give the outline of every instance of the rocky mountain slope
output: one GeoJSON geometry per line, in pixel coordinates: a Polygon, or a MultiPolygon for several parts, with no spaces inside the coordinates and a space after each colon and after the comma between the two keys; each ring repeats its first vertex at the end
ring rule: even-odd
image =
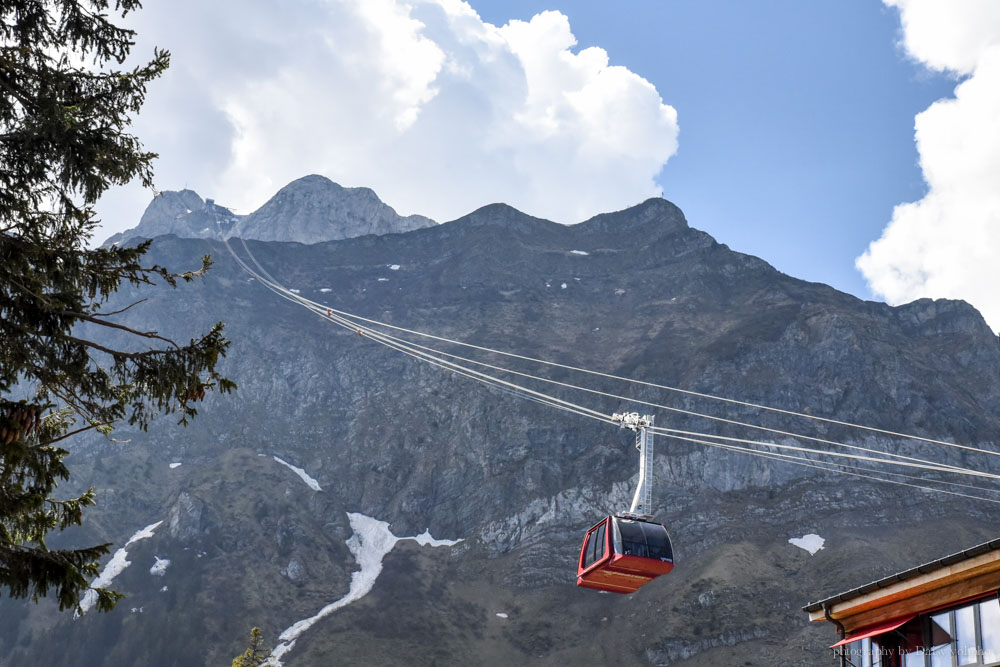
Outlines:
{"type": "Polygon", "coordinates": [[[237,236],[241,238],[274,241],[312,243],[349,238],[371,234],[400,233],[434,225],[435,221],[420,215],[400,216],[369,188],[345,188],[320,175],[311,175],[296,180],[281,189],[261,207],[248,215],[237,215],[190,190],[162,192],[153,199],[136,227],[109,237],[104,245],[124,242],[132,238],[152,238],[168,234],[189,238],[212,238],[237,236]]]}
{"type": "Polygon", "coordinates": [[[107,239],[103,245],[108,246],[124,242],[136,237],[149,238],[170,234],[188,238],[216,238],[220,232],[224,234],[228,233],[240,217],[223,207],[215,204],[213,200],[204,200],[194,191],[185,189],[180,191],[165,191],[159,194],[152,200],[135,228],[113,235],[107,239]]]}
{"type": "MultiPolygon", "coordinates": [[[[676,570],[631,596],[613,596],[575,587],[575,562],[584,532],[602,516],[628,506],[638,460],[626,434],[420,364],[274,296],[237,266],[221,242],[169,236],[154,241],[150,259],[180,271],[209,251],[217,263],[199,285],[153,291],[149,301],[123,313],[123,321],[184,339],[222,319],[233,342],[225,372],[240,384],[234,397],[209,397],[198,420],[185,430],[165,417],[146,433],[119,433],[129,444],[77,439],[70,462],[74,486],[96,486],[99,500],[82,529],[60,539],[79,544],[104,539],[123,546],[138,530],[162,522],[132,544],[114,586],[129,596],[114,613],[73,619],[50,604],[0,603],[0,663],[86,666],[227,664],[256,624],[275,645],[281,632],[309,618],[281,659],[287,667],[335,664],[386,665],[813,665],[826,664],[833,629],[807,626],[802,604],[996,536],[997,506],[658,438],[654,500],[676,546],[676,570]],[[827,540],[815,556],[787,542],[808,532],[827,540]],[[427,531],[436,539],[463,540],[450,547],[394,540],[427,531]]],[[[305,296],[360,315],[473,343],[699,391],[996,449],[1000,410],[1000,348],[981,316],[965,302],[924,300],[894,308],[783,275],[759,259],[735,252],[688,225],[675,205],[655,199],[569,227],[529,217],[505,205],[490,205],[456,221],[404,233],[308,244],[249,241],[247,247],[273,276],[305,296]]],[[[994,458],[804,422],[548,368],[546,376],[657,403],[978,467],[999,470],[994,458]]],[[[732,426],[658,409],[657,424],[728,434],[732,426]]],[[[556,394],[608,413],[642,405],[559,390],[556,394]]],[[[125,289],[121,305],[137,296],[125,289]]]]}
{"type": "Polygon", "coordinates": [[[308,243],[349,238],[371,234],[379,235],[404,232],[434,225],[434,221],[421,215],[400,216],[390,207],[381,201],[370,188],[344,188],[322,176],[312,175],[297,180],[284,187],[260,208],[242,219],[231,234],[242,238],[269,241],[290,241],[308,243]]]}

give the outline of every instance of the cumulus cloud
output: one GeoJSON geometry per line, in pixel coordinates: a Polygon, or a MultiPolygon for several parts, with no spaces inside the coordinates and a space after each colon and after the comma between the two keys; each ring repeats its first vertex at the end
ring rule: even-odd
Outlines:
{"type": "Polygon", "coordinates": [[[995,331],[1000,329],[1000,213],[1000,101],[1000,4],[992,0],[958,0],[946,3],[929,0],[883,0],[899,9],[903,30],[903,43],[908,53],[931,68],[963,76],[952,97],[938,101],[916,116],[915,137],[928,192],[921,200],[898,205],[880,239],[873,242],[856,263],[875,292],[895,304],[921,297],[963,298],[979,308],[995,331]]]}
{"type": "MultiPolygon", "coordinates": [[[[348,186],[370,186],[401,214],[420,213],[444,221],[491,202],[504,201],[534,215],[571,223],[661,194],[653,179],[677,147],[677,116],[647,80],[623,67],[612,65],[606,50],[595,47],[574,51],[576,42],[567,16],[553,10],[499,27],[486,22],[463,0],[335,0],[276,3],[263,0],[180,0],[170,3],[150,3],[131,20],[140,38],[134,53],[148,56],[154,44],[171,49],[174,63],[163,79],[154,83],[135,131],[158,154],[157,181],[159,189],[191,188],[243,213],[254,209],[290,180],[315,172],[348,186]]],[[[150,194],[127,188],[108,195],[101,205],[106,234],[134,225],[150,194]]]]}

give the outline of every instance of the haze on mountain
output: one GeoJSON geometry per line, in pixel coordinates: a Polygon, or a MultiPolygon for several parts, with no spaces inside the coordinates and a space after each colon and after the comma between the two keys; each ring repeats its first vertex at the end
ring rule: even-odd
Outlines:
{"type": "Polygon", "coordinates": [[[248,215],[238,215],[211,199],[203,199],[193,190],[165,191],[156,196],[143,214],[137,226],[107,238],[105,246],[138,237],[149,238],[169,234],[190,238],[226,238],[234,236],[246,239],[308,243],[336,240],[369,234],[399,233],[436,224],[432,219],[420,215],[400,216],[369,188],[345,188],[322,176],[310,175],[295,180],[281,189],[262,206],[248,215]]]}
{"type": "MultiPolygon", "coordinates": [[[[373,195],[309,177],[289,185],[258,211],[242,219],[189,191],[160,195],[132,234],[109,242],[156,235],[148,256],[159,265],[184,266],[210,252],[216,262],[197,291],[151,290],[148,301],[122,313],[122,322],[181,338],[221,318],[234,341],[223,371],[240,384],[233,398],[207,398],[204,413],[186,430],[162,420],[145,432],[115,433],[126,445],[91,437],[74,441],[72,485],[96,487],[98,498],[79,539],[123,544],[113,587],[127,594],[120,613],[67,618],[45,602],[29,609],[0,600],[0,663],[63,666],[224,664],[255,624],[288,667],[331,664],[652,665],[823,664],[831,628],[808,626],[801,605],[995,536],[998,513],[992,504],[656,437],[654,508],[675,542],[676,569],[630,596],[604,595],[575,587],[576,564],[584,532],[601,518],[628,507],[638,463],[631,435],[416,362],[275,295],[240,267],[217,235],[268,234],[285,240],[248,240],[246,247],[269,274],[302,296],[357,315],[478,345],[715,395],[996,450],[1000,421],[1000,347],[979,312],[962,301],[922,300],[892,308],[782,274],[761,259],[731,250],[690,225],[679,208],[659,197],[569,226],[538,219],[503,204],[488,205],[456,220],[403,231],[373,195]]],[[[996,457],[856,431],[831,423],[810,426],[788,415],[717,404],[549,368],[549,378],[668,406],[997,473],[996,457]]],[[[746,433],[692,414],[655,410],[658,425],[728,435],[746,433]]],[[[539,389],[609,414],[648,406],[540,385],[539,389]]],[[[125,289],[109,310],[132,302],[125,289]]]]}

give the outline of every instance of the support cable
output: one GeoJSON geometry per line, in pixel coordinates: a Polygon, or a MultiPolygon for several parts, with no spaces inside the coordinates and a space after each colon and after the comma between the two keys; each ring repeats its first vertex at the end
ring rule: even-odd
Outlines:
{"type": "MultiPolygon", "coordinates": [[[[884,429],[764,405],[670,386],[636,379],[551,361],[477,345],[402,327],[338,310],[303,297],[296,295],[299,300],[324,309],[329,309],[334,313],[352,320],[471,349],[534,363],[673,392],[811,420],[884,434],[948,447],[952,447],[996,456],[1000,456],[1000,452],[884,429]]],[[[249,256],[253,258],[245,241],[240,239],[249,256]]],[[[275,285],[281,285],[268,274],[275,285]]],[[[263,268],[253,259],[257,267],[263,268]]]]}
{"type": "MultiPolygon", "coordinates": [[[[439,354],[503,372],[508,372],[539,381],[548,382],[569,388],[598,394],[608,397],[635,402],[631,398],[619,396],[555,381],[468,359],[423,346],[388,335],[365,326],[358,328],[358,323],[350,318],[350,314],[345,314],[341,311],[332,309],[302,297],[288,290],[272,279],[268,280],[250,268],[233,250],[226,241],[227,247],[240,266],[276,294],[305,307],[346,329],[365,333],[379,343],[415,358],[460,375],[516,394],[542,404],[607,423],[612,421],[605,414],[527,388],[460,365],[435,356],[439,354]]],[[[813,453],[824,456],[837,456],[875,462],[903,465],[942,472],[969,474],[1000,479],[1000,476],[980,472],[943,464],[939,464],[874,450],[868,451],[885,455],[919,461],[923,465],[905,463],[879,458],[833,453],[826,451],[733,438],[667,429],[658,426],[655,430],[666,436],[724,449],[743,452],[800,465],[864,477],[869,477],[828,467],[832,465],[845,465],[828,462],[818,462],[808,459],[770,452],[763,452],[746,447],[740,447],[683,437],[684,434],[783,449],[789,449],[806,453],[813,453]],[[803,459],[796,462],[790,459],[803,459]],[[812,463],[802,463],[808,460],[812,463]]],[[[974,496],[883,479],[874,477],[869,478],[877,480],[917,487],[923,489],[994,502],[1000,502],[974,496]]],[[[254,263],[266,273],[253,256],[244,242],[244,247],[254,263]]],[[[755,425],[729,420],[724,420],[734,424],[754,428],[755,425]]],[[[793,437],[808,437],[792,433],[778,432],[793,437]]],[[[855,446],[826,441],[831,444],[855,448],[855,446]]],[[[644,403],[669,410],[670,406],[661,406],[654,404],[644,403]]],[[[355,318],[365,322],[375,322],[364,318],[355,318]]],[[[497,352],[488,348],[479,348],[486,351],[497,352]]],[[[394,329],[401,329],[390,325],[384,325],[394,329]]],[[[921,480],[929,482],[938,482],[938,480],[921,480]]],[[[601,376],[607,374],[594,373],[601,376]]],[[[479,347],[465,344],[469,347],[479,347]]],[[[520,355],[507,355],[516,357],[520,355]]]]}

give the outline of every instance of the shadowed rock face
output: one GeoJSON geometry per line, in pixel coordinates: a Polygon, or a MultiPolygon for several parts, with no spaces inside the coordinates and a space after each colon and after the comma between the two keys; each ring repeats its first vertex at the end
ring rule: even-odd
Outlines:
{"type": "Polygon", "coordinates": [[[421,215],[400,216],[369,188],[345,188],[320,175],[310,175],[289,183],[257,210],[246,216],[237,215],[190,190],[166,191],[155,197],[144,213],[137,227],[110,237],[104,245],[112,245],[135,237],[150,238],[170,234],[185,238],[228,238],[232,236],[257,240],[295,242],[308,244],[368,235],[399,233],[434,225],[434,221],[421,215]]]}
{"type": "MultiPolygon", "coordinates": [[[[801,605],[996,536],[999,515],[992,505],[656,438],[654,505],[674,541],[677,568],[628,598],[575,588],[575,563],[585,529],[630,501],[638,462],[628,434],[488,388],[411,360],[276,297],[242,272],[219,241],[164,237],[153,242],[149,260],[182,271],[209,251],[216,263],[200,285],[141,292],[150,301],[122,313],[122,322],[185,340],[222,319],[233,342],[224,370],[240,384],[233,397],[210,396],[191,428],[180,429],[167,417],[121,446],[94,438],[74,440],[73,485],[97,487],[98,501],[76,543],[126,539],[138,528],[166,518],[168,527],[129,549],[133,565],[114,582],[129,597],[120,613],[71,621],[48,607],[0,603],[0,663],[61,665],[222,664],[242,649],[247,626],[259,625],[272,646],[279,632],[347,593],[356,564],[348,547],[348,511],[390,522],[394,534],[466,539],[458,546],[429,551],[403,543],[389,554],[371,592],[302,634],[286,665],[407,664],[825,665],[833,627],[807,627],[801,605]],[[826,540],[814,557],[787,541],[811,532],[826,540]],[[273,456],[305,470],[323,490],[318,493],[273,456]],[[173,562],[162,578],[148,575],[155,556],[173,562]]],[[[249,242],[248,247],[270,274],[308,298],[363,316],[482,345],[711,394],[992,448],[1000,431],[1000,349],[980,314],[965,302],[923,300],[894,308],[783,275],[758,258],[735,252],[688,225],[679,209],[658,198],[564,227],[495,203],[456,221],[404,233],[311,244],[249,242]]],[[[668,406],[997,471],[996,457],[957,452],[770,413],[519,363],[516,369],[668,406]]],[[[769,435],[657,408],[657,425],[760,439],[769,435]]],[[[639,404],[533,383],[534,387],[601,411],[652,410],[639,404]]],[[[124,289],[110,309],[139,295],[124,289]]]]}

